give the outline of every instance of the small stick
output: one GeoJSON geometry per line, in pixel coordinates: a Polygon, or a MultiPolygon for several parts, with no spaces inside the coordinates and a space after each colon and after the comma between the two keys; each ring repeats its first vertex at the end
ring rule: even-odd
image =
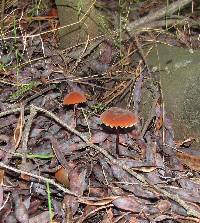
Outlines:
{"type": "Polygon", "coordinates": [[[18,169],[7,165],[2,162],[0,162],[0,167],[12,171],[16,173],[28,175],[29,176],[35,178],[44,182],[48,182],[52,185],[53,185],[62,191],[70,195],[76,196],[77,197],[81,197],[75,193],[74,193],[66,188],[65,188],[58,184],[53,180],[48,178],[46,178],[42,176],[37,175],[26,171],[20,170],[18,169]]]}
{"type": "MultiPolygon", "coordinates": [[[[25,128],[23,133],[22,142],[22,146],[21,151],[22,153],[26,153],[27,151],[28,138],[30,133],[31,128],[33,121],[33,120],[37,113],[37,111],[31,107],[30,110],[30,114],[25,128]]],[[[24,163],[25,165],[26,161],[26,156],[23,156],[22,159],[22,163],[24,163]]]]}

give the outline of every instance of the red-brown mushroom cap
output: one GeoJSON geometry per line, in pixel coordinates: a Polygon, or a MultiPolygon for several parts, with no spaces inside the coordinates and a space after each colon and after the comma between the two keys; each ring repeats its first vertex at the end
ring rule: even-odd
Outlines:
{"type": "Polygon", "coordinates": [[[118,128],[116,127],[126,128],[134,126],[138,121],[138,116],[136,116],[133,112],[129,111],[126,110],[121,108],[116,107],[112,107],[102,113],[100,117],[101,120],[103,124],[112,128],[114,127],[118,128]]]}
{"type": "Polygon", "coordinates": [[[69,93],[64,97],[63,104],[66,105],[73,105],[86,102],[87,100],[85,95],[84,94],[84,93],[78,91],[74,91],[69,93]]]}

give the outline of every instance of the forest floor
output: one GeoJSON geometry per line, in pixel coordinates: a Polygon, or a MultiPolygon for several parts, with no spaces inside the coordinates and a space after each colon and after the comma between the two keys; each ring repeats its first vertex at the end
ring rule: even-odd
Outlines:
{"type": "Polygon", "coordinates": [[[80,44],[64,49],[59,49],[59,21],[55,5],[50,8],[37,1],[28,1],[2,6],[0,28],[0,134],[0,222],[5,223],[66,222],[117,223],[180,222],[200,222],[200,153],[190,153],[190,147],[195,139],[191,138],[175,141],[172,120],[165,114],[160,81],[152,79],[153,71],[148,67],[142,47],[151,43],[163,42],[184,48],[199,49],[200,4],[196,0],[173,13],[176,21],[170,19],[170,28],[157,21],[161,18],[152,21],[151,28],[130,35],[124,23],[130,28],[140,19],[166,7],[166,1],[157,0],[149,1],[125,1],[119,10],[119,1],[101,1],[101,7],[106,11],[109,24],[109,32],[80,44]],[[152,93],[152,102],[145,115],[141,108],[146,88],[152,93]],[[114,27],[120,12],[125,21],[118,31],[114,27]],[[150,77],[151,85],[143,84],[150,77]],[[188,21],[183,23],[184,18],[188,21]]]}

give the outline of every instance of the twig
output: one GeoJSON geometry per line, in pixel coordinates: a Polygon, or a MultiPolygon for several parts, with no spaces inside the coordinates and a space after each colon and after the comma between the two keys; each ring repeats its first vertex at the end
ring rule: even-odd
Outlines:
{"type": "Polygon", "coordinates": [[[54,84],[55,85],[51,85],[46,88],[45,88],[42,90],[29,97],[23,101],[24,106],[25,105],[31,101],[47,92],[56,88],[56,85],[54,84]]]}
{"type": "Polygon", "coordinates": [[[87,49],[89,43],[90,37],[89,39],[89,34],[87,37],[87,40],[83,50],[76,62],[74,66],[71,71],[70,73],[69,71],[70,74],[75,72],[75,71],[77,67],[80,63],[83,57],[83,56],[85,53],[87,49]]]}
{"type": "MultiPolygon", "coordinates": [[[[25,154],[27,153],[27,149],[28,139],[30,132],[34,117],[36,116],[37,112],[36,110],[31,107],[30,110],[30,114],[26,125],[23,133],[22,142],[22,146],[21,151],[24,155],[25,154]]],[[[26,156],[23,156],[22,159],[22,163],[25,163],[26,161],[26,156]]]]}
{"type": "Polygon", "coordinates": [[[10,193],[9,192],[4,202],[0,208],[0,211],[4,208],[10,197],[10,193]]]}
{"type": "Polygon", "coordinates": [[[6,116],[17,112],[21,111],[21,108],[20,107],[16,108],[10,109],[6,111],[0,113],[0,118],[4,116],[6,116]]]}
{"type": "Polygon", "coordinates": [[[0,167],[15,172],[15,173],[24,174],[37,179],[42,181],[43,182],[48,182],[52,185],[53,185],[62,191],[70,195],[72,195],[78,197],[80,196],[75,193],[74,193],[66,188],[63,187],[55,182],[54,180],[44,177],[34,174],[30,173],[26,171],[20,170],[18,169],[7,165],[2,162],[0,162],[0,167]]]}

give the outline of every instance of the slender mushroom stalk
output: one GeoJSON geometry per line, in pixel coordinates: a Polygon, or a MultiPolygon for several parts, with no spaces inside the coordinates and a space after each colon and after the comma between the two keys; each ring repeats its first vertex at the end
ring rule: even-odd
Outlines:
{"type": "Polygon", "coordinates": [[[77,124],[77,104],[75,104],[74,107],[74,121],[76,127],[77,124]]]}
{"type": "Polygon", "coordinates": [[[119,128],[116,128],[116,154],[119,155],[119,128]]]}
{"type": "Polygon", "coordinates": [[[64,97],[63,104],[64,105],[74,105],[74,121],[73,121],[75,128],[77,124],[77,108],[78,104],[83,103],[85,103],[87,100],[85,94],[79,91],[74,91],[69,93],[64,97]]]}
{"type": "Polygon", "coordinates": [[[101,120],[103,124],[111,128],[116,128],[116,154],[119,155],[119,128],[126,128],[131,127],[138,123],[139,117],[132,112],[121,108],[116,107],[112,107],[102,113],[100,117],[101,120]]]}

